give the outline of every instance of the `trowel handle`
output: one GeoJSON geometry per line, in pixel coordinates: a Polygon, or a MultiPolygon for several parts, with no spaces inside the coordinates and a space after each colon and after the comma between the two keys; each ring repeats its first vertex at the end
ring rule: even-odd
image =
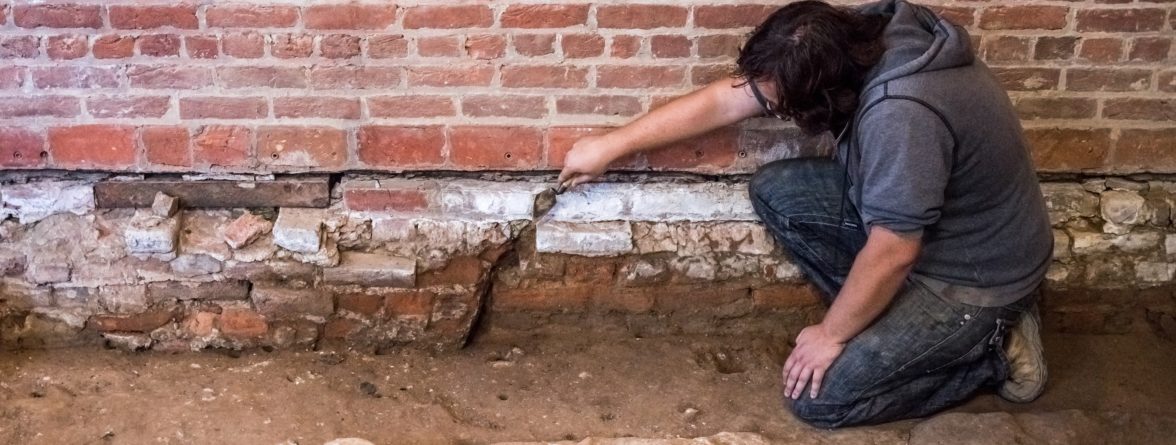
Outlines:
{"type": "Polygon", "coordinates": [[[563,193],[567,190],[569,181],[565,181],[558,184],[553,188],[554,192],[558,195],[563,193]]]}

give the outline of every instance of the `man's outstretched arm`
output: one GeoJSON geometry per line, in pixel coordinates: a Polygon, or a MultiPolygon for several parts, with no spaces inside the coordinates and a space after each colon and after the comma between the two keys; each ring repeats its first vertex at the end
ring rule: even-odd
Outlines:
{"type": "Polygon", "coordinates": [[[900,289],[916,261],[921,249],[921,240],[916,237],[907,237],[880,226],[875,226],[870,229],[866,244],[858,254],[842,289],[820,324],[807,327],[797,337],[796,346],[787,360],[783,371],[786,396],[795,399],[801,397],[804,387],[809,383],[811,399],[818,396],[825,373],[842,351],[846,343],[867,327],[885,310],[900,289]]]}
{"type": "Polygon", "coordinates": [[[603,173],[611,162],[630,154],[654,148],[699,135],[762,113],[760,106],[746,85],[739,86],[743,81],[736,78],[724,78],[660,107],[624,126],[604,135],[585,137],[576,142],[566,158],[564,168],[559,177],[560,182],[573,185],[589,181],[603,173]]]}

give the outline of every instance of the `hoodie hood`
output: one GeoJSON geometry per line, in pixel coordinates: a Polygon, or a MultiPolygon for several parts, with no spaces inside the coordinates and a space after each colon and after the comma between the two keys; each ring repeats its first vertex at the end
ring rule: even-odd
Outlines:
{"type": "Polygon", "coordinates": [[[862,6],[862,13],[890,16],[890,20],[883,33],[886,49],[880,61],[870,72],[864,91],[886,82],[914,74],[971,65],[975,58],[971,46],[971,39],[965,30],[949,22],[926,7],[911,4],[903,0],[884,0],[880,2],[862,6]]]}

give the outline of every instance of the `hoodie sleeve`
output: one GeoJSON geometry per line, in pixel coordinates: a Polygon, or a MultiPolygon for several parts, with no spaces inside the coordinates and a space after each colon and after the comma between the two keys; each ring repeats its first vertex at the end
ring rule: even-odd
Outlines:
{"type": "Polygon", "coordinates": [[[936,223],[939,219],[952,166],[954,138],[949,128],[939,115],[926,106],[911,99],[889,98],[876,105],[863,117],[858,135],[861,149],[860,162],[861,217],[866,226],[881,226],[905,236],[914,238],[921,237],[925,227],[936,223]]]}

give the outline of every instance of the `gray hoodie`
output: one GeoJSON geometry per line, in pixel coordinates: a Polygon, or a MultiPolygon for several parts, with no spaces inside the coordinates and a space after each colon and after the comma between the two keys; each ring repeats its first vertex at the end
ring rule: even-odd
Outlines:
{"type": "Polygon", "coordinates": [[[922,251],[911,277],[948,299],[981,306],[1003,306],[1026,296],[1039,285],[1051,260],[1053,238],[1043,199],[1018,118],[1006,94],[985,64],[974,57],[968,34],[926,8],[898,0],[887,0],[861,7],[864,13],[891,15],[883,36],[886,49],[881,61],[869,73],[850,135],[839,144],[839,158],[846,164],[850,183],[849,196],[867,226],[880,226],[923,241],[922,251]]]}

